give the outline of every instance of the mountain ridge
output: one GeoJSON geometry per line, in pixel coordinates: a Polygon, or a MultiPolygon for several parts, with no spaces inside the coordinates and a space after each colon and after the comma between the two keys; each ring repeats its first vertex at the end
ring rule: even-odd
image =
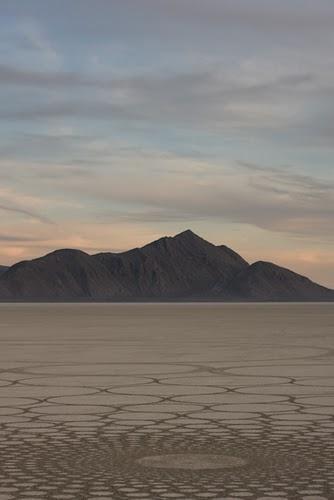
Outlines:
{"type": "Polygon", "coordinates": [[[250,264],[232,249],[224,245],[213,245],[190,230],[186,230],[174,236],[167,236],[160,238],[141,247],[118,253],[102,252],[91,255],[80,250],[70,249],[59,249],[35,259],[19,262],[8,268],[0,269],[0,301],[102,301],[177,300],[256,301],[334,301],[334,291],[313,282],[307,278],[275,264],[261,261],[250,264]]]}

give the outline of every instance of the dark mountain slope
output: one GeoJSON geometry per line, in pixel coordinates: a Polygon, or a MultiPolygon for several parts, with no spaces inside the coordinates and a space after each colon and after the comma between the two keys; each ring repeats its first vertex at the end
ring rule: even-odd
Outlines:
{"type": "Polygon", "coordinates": [[[118,254],[104,253],[91,256],[78,250],[58,250],[38,259],[22,262],[11,267],[0,279],[0,298],[24,300],[77,300],[81,299],[96,300],[115,300],[157,298],[172,298],[198,296],[206,296],[218,281],[223,286],[233,279],[238,273],[249,266],[244,259],[225,247],[218,247],[204,240],[190,231],[186,231],[174,237],[162,238],[141,248],[118,254]]]}
{"type": "Polygon", "coordinates": [[[13,266],[4,274],[0,278],[0,298],[2,293],[5,298],[10,297],[14,299],[36,300],[43,299],[56,299],[60,300],[92,298],[103,298],[107,294],[118,293],[122,291],[122,287],[113,281],[107,270],[98,261],[94,261],[91,256],[81,251],[64,249],[53,252],[43,257],[29,261],[23,261],[13,266]]]}
{"type": "Polygon", "coordinates": [[[234,252],[226,247],[215,246],[188,230],[173,237],[164,237],[139,249],[132,250],[121,254],[98,254],[93,257],[102,262],[112,275],[124,285],[131,297],[189,297],[199,294],[206,294],[218,282],[226,285],[235,275],[248,266],[247,262],[234,252]]]}
{"type": "Polygon", "coordinates": [[[240,273],[231,283],[229,289],[232,298],[247,300],[264,301],[289,301],[334,300],[334,291],[316,284],[307,278],[289,270],[268,262],[259,261],[251,265],[240,273]]]}
{"type": "Polygon", "coordinates": [[[0,265],[0,275],[4,273],[8,268],[9,267],[0,265]]]}

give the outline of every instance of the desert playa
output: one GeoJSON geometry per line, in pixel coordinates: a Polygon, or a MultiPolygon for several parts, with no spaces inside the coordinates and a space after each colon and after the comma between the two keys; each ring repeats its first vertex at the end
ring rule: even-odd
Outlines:
{"type": "Polygon", "coordinates": [[[168,499],[324,499],[334,499],[334,473],[333,468],[334,432],[334,309],[333,304],[203,304],[0,304],[1,377],[0,382],[0,499],[168,499]]]}

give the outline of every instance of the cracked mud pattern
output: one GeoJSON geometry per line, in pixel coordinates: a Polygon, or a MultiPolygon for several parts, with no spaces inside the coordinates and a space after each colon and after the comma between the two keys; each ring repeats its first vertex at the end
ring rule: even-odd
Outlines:
{"type": "Polygon", "coordinates": [[[0,313],[0,500],[21,499],[244,499],[334,499],[334,305],[326,304],[227,305],[215,304],[21,305],[1,304],[0,313]]]}

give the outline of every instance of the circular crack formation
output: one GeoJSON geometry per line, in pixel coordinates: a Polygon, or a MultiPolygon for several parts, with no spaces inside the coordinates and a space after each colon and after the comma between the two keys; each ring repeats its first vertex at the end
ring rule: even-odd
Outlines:
{"type": "Polygon", "coordinates": [[[246,465],[246,461],[240,458],[226,455],[200,454],[188,454],[173,454],[148,456],[137,460],[137,463],[144,466],[162,469],[175,469],[194,470],[217,469],[240,467],[246,465]]]}

